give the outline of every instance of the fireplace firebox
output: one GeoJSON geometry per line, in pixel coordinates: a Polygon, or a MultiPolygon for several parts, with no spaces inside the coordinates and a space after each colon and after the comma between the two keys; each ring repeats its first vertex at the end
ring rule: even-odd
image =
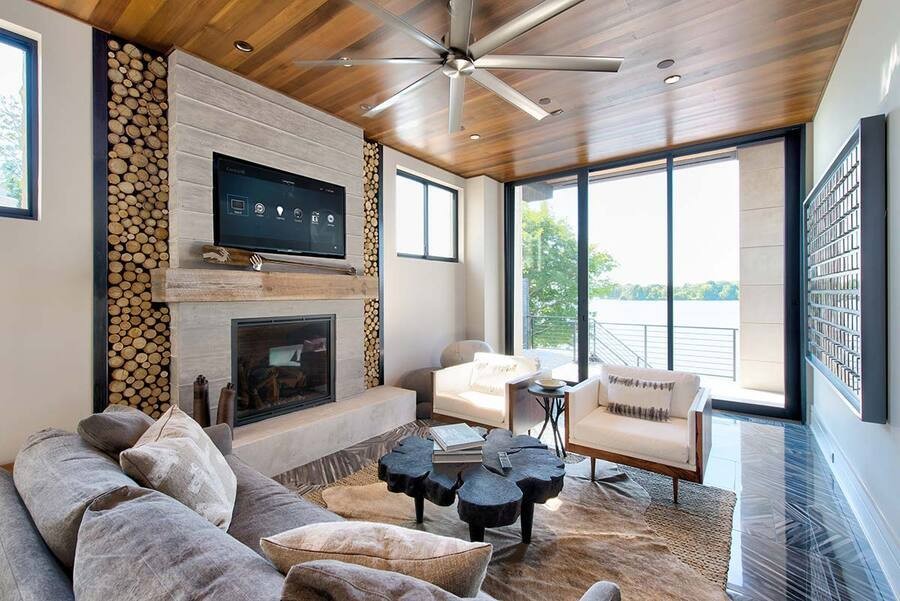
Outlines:
{"type": "Polygon", "coordinates": [[[232,320],[232,377],[237,389],[235,422],[236,426],[335,401],[335,315],[330,315],[288,317],[232,320]]]}

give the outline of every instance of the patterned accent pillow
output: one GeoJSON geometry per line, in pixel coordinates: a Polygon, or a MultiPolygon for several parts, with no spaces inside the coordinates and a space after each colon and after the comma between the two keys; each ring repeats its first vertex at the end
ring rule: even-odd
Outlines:
{"type": "Polygon", "coordinates": [[[487,394],[498,395],[504,395],[506,382],[515,378],[519,372],[519,366],[513,362],[504,363],[499,361],[489,362],[479,362],[477,361],[473,363],[470,382],[471,389],[477,391],[487,394]]]}
{"type": "Polygon", "coordinates": [[[607,392],[609,402],[606,408],[609,412],[630,417],[654,421],[668,421],[670,417],[670,409],[675,382],[667,382],[646,380],[609,374],[608,378],[609,382],[607,392]]]}
{"type": "Polygon", "coordinates": [[[492,555],[492,546],[488,543],[470,542],[388,524],[347,521],[311,524],[261,539],[260,544],[265,555],[281,572],[287,574],[295,565],[318,560],[334,560],[390,572],[396,572],[429,582],[449,592],[462,597],[473,597],[478,594],[492,555]]]}
{"type": "Polygon", "coordinates": [[[119,458],[122,470],[143,486],[163,493],[181,502],[222,530],[227,530],[230,524],[236,496],[236,477],[222,454],[195,420],[173,405],[163,416],[144,433],[132,448],[122,451],[119,458]]]}

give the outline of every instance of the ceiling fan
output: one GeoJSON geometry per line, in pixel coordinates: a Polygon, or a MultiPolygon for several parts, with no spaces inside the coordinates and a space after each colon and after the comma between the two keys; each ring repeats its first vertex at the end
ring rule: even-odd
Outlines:
{"type": "Polygon", "coordinates": [[[466,79],[470,79],[538,120],[551,114],[491,73],[489,69],[559,70],[593,72],[617,72],[624,59],[613,57],[523,55],[502,55],[489,53],[515,38],[551,19],[571,7],[579,4],[584,0],[546,0],[479,39],[471,42],[471,24],[475,0],[450,0],[450,30],[445,42],[439,42],[395,15],[369,0],[348,0],[355,5],[378,17],[388,25],[408,35],[428,47],[436,56],[432,58],[384,58],[354,59],[346,57],[327,60],[299,60],[294,63],[299,66],[332,66],[428,64],[436,68],[391,97],[366,111],[364,117],[374,117],[425,85],[443,76],[449,78],[449,133],[461,130],[466,79]]]}

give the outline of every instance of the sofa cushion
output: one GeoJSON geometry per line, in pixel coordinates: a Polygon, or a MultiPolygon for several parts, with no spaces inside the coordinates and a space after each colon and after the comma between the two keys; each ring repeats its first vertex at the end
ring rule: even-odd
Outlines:
{"type": "MultiPolygon", "coordinates": [[[[430,583],[402,574],[329,560],[318,560],[309,562],[292,567],[285,581],[281,601],[311,601],[315,600],[330,601],[334,600],[351,601],[461,601],[461,598],[430,583]]],[[[476,598],[487,600],[492,598],[480,595],[476,598]]]]}
{"type": "Polygon", "coordinates": [[[80,601],[153,601],[163,599],[193,600],[210,599],[229,601],[274,601],[280,598],[284,577],[261,557],[177,501],[157,491],[131,486],[112,491],[93,501],[85,514],[79,535],[73,577],[75,596],[80,601]]]}
{"type": "Polygon", "coordinates": [[[506,382],[537,370],[537,364],[531,358],[479,352],[475,353],[470,378],[470,388],[475,391],[493,395],[504,395],[506,382]]]}
{"type": "Polygon", "coordinates": [[[75,549],[79,526],[86,506],[100,495],[124,485],[135,485],[134,481],[124,474],[117,463],[107,455],[86,442],[77,434],[48,428],[28,437],[16,457],[14,468],[15,485],[43,539],[54,554],[64,566],[70,569],[74,563],[75,549]]]}
{"type": "Polygon", "coordinates": [[[674,382],[670,413],[672,417],[686,418],[700,388],[700,379],[695,374],[657,369],[630,367],[631,366],[602,365],[600,379],[601,385],[598,392],[598,404],[605,407],[609,402],[607,390],[608,376],[612,374],[625,377],[633,377],[649,380],[674,382]]]}
{"type": "Polygon", "coordinates": [[[572,427],[572,438],[575,443],[628,456],[682,467],[690,463],[690,440],[688,420],[680,418],[672,418],[668,421],[658,422],[643,420],[611,413],[604,407],[595,409],[572,427]]]}
{"type": "Polygon", "coordinates": [[[63,601],[74,599],[71,581],[60,564],[43,541],[15,488],[11,474],[0,468],[0,597],[5,601],[44,601],[48,599],[63,601]]]}
{"type": "Polygon", "coordinates": [[[150,426],[154,425],[154,420],[142,411],[129,406],[113,404],[108,406],[102,413],[95,414],[83,419],[78,423],[77,432],[84,440],[96,448],[107,453],[117,459],[120,452],[132,447],[150,426]]]}
{"type": "Polygon", "coordinates": [[[471,390],[463,392],[435,394],[434,412],[460,417],[491,426],[500,426],[505,423],[506,411],[505,395],[493,395],[478,391],[471,390]]]}
{"type": "Polygon", "coordinates": [[[627,377],[610,374],[608,378],[607,394],[609,402],[607,406],[610,412],[637,418],[655,421],[667,421],[670,417],[670,411],[674,382],[649,380],[632,377],[627,377]]]}
{"type": "Polygon", "coordinates": [[[344,521],[341,517],[304,499],[295,493],[249,466],[236,456],[230,455],[225,458],[236,476],[237,490],[232,520],[228,530],[228,534],[263,556],[260,544],[262,538],[301,526],[314,523],[344,521]]]}
{"type": "Polygon", "coordinates": [[[236,491],[236,480],[234,474],[221,453],[196,421],[174,405],[152,426],[141,437],[133,447],[120,453],[120,463],[124,471],[142,485],[164,493],[178,500],[223,530],[227,530],[232,517],[236,491]]]}
{"type": "Polygon", "coordinates": [[[429,582],[447,591],[460,596],[475,596],[481,588],[492,553],[492,545],[482,542],[470,542],[388,524],[354,521],[331,524],[314,524],[294,529],[263,539],[261,543],[264,553],[285,574],[295,565],[310,561],[330,559],[403,574],[429,582]]]}

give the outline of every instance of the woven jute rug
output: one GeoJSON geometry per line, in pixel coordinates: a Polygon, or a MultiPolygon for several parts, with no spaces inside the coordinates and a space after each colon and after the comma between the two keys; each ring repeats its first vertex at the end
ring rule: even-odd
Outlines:
{"type": "MultiPolygon", "coordinates": [[[[532,544],[521,544],[519,523],[486,531],[486,541],[494,545],[493,557],[483,589],[498,599],[564,600],[577,599],[596,580],[612,580],[621,586],[624,599],[701,599],[727,599],[723,591],[727,577],[735,495],[728,491],[681,482],[678,506],[671,502],[671,480],[651,473],[598,461],[596,482],[590,482],[589,462],[567,463],[567,477],[561,496],[535,508],[532,544]]],[[[426,502],[424,524],[416,525],[413,500],[405,495],[390,493],[378,479],[376,462],[342,479],[305,494],[305,498],[350,519],[392,523],[448,536],[468,539],[468,526],[459,520],[455,506],[441,507],[426,502]]]]}

